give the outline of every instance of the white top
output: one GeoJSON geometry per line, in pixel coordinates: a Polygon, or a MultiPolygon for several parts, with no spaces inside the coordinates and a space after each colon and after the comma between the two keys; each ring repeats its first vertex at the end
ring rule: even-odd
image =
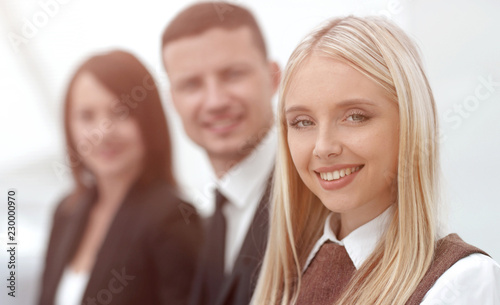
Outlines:
{"type": "Polygon", "coordinates": [[[234,264],[253,218],[267,186],[268,179],[274,166],[277,142],[276,130],[273,127],[249,156],[232,168],[219,180],[216,183],[219,190],[229,202],[224,206],[223,211],[226,220],[225,273],[231,273],[234,264]]]}
{"type": "Polygon", "coordinates": [[[83,295],[87,286],[90,274],[87,272],[82,272],[78,273],[73,271],[70,267],[66,267],[60,280],[55,300],[55,305],[81,305],[83,295]]]}
{"type": "MultiPolygon", "coordinates": [[[[476,253],[461,259],[441,275],[434,285],[426,294],[421,304],[426,305],[450,304],[457,305],[469,305],[473,304],[490,305],[500,305],[500,266],[490,257],[476,253]]],[[[323,234],[312,249],[305,266],[304,272],[320,248],[328,240],[344,246],[356,269],[360,267],[375,249],[378,241],[389,224],[393,208],[391,207],[369,222],[358,228],[340,241],[336,237],[330,226],[331,221],[334,222],[333,213],[328,216],[325,222],[323,234]]]]}

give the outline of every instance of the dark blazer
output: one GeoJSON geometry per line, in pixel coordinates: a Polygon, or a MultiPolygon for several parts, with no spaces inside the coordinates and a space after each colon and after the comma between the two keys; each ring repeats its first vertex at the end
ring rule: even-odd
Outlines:
{"type": "MultiPolygon", "coordinates": [[[[226,276],[221,286],[217,300],[215,305],[249,305],[258,277],[268,238],[269,204],[271,178],[269,182],[253,219],[234,265],[232,273],[226,276]]],[[[208,301],[207,265],[208,257],[207,248],[205,245],[202,250],[189,302],[190,305],[206,305],[208,301]]]]}
{"type": "MultiPolygon", "coordinates": [[[[101,247],[98,251],[81,304],[118,304],[122,305],[133,304],[186,304],[195,270],[198,248],[201,241],[201,223],[197,215],[192,213],[195,209],[180,200],[166,183],[158,183],[142,188],[135,186],[130,190],[111,224],[101,247]]],[[[65,268],[72,258],[80,242],[93,204],[96,198],[96,190],[91,190],[76,199],[75,205],[69,206],[72,202],[67,198],[60,203],[55,213],[47,252],[39,305],[54,305],[58,285],[65,268]]]]}

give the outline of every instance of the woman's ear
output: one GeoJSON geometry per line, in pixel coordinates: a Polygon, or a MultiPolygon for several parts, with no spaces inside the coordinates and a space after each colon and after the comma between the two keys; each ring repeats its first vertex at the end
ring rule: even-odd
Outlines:
{"type": "Polygon", "coordinates": [[[273,94],[276,93],[277,89],[278,89],[281,79],[281,70],[277,62],[273,61],[269,61],[269,70],[271,74],[271,75],[273,94]]]}

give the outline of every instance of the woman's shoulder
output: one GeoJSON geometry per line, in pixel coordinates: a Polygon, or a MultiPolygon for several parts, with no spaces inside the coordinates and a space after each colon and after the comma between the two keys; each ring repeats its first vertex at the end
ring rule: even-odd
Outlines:
{"type": "Polygon", "coordinates": [[[452,304],[457,305],[464,304],[500,304],[500,265],[490,257],[481,253],[473,253],[459,260],[443,273],[437,280],[433,286],[426,295],[421,304],[452,304]]]}
{"type": "Polygon", "coordinates": [[[90,189],[88,190],[84,190],[78,191],[74,190],[62,196],[61,198],[55,206],[53,216],[54,220],[63,219],[70,217],[73,217],[84,212],[84,210],[88,209],[96,195],[95,189],[90,189]]]}
{"type": "Polygon", "coordinates": [[[134,200],[134,209],[137,216],[142,215],[148,219],[152,224],[160,222],[173,224],[178,221],[191,221],[195,223],[199,223],[199,218],[195,207],[183,199],[179,192],[173,187],[165,183],[157,183],[146,188],[139,193],[134,200]]]}
{"type": "Polygon", "coordinates": [[[446,261],[450,262],[450,266],[442,273],[424,297],[422,304],[500,304],[500,265],[483,251],[465,242],[457,234],[450,234],[438,242],[434,264],[442,264],[446,261]],[[455,258],[450,261],[450,257],[455,258]]]}
{"type": "Polygon", "coordinates": [[[436,244],[436,256],[437,258],[449,256],[453,255],[458,256],[466,256],[475,253],[481,253],[487,255],[484,251],[472,245],[467,243],[456,233],[452,233],[438,240],[436,244]]]}
{"type": "Polygon", "coordinates": [[[190,204],[184,201],[176,189],[166,184],[161,184],[151,185],[139,193],[139,196],[134,195],[134,202],[129,206],[125,222],[129,227],[134,223],[134,228],[135,234],[142,235],[141,239],[145,244],[147,249],[156,249],[161,252],[160,248],[165,247],[165,251],[169,253],[171,247],[186,248],[189,253],[192,253],[190,249],[196,247],[192,245],[199,244],[202,236],[201,225],[201,220],[195,208],[190,204]],[[133,218],[133,222],[130,222],[130,218],[133,218]]]}

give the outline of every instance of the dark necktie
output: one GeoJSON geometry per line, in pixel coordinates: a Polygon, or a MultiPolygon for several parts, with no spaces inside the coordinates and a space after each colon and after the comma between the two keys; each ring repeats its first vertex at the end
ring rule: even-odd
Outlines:
{"type": "Polygon", "coordinates": [[[345,247],[332,242],[324,243],[304,273],[302,277],[301,287],[298,299],[296,305],[329,305],[334,304],[350,280],[356,269],[346,251],[345,247]]]}
{"type": "Polygon", "coordinates": [[[209,304],[215,304],[221,288],[224,278],[226,227],[226,220],[222,211],[224,205],[227,201],[225,197],[216,189],[215,211],[211,219],[211,230],[207,232],[209,236],[207,241],[209,250],[208,253],[209,257],[208,274],[209,300],[209,304]]]}

